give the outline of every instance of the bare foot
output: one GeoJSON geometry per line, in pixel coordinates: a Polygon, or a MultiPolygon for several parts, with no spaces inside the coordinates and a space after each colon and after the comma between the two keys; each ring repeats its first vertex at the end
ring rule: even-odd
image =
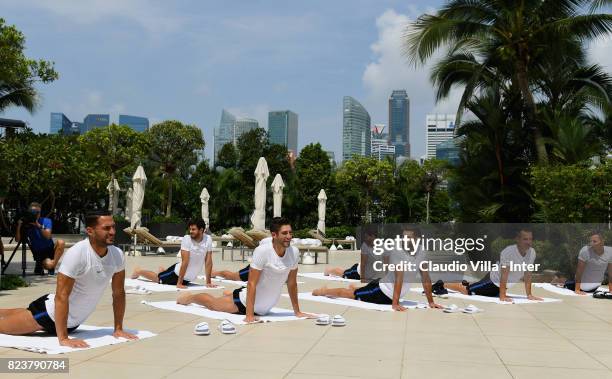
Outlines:
{"type": "Polygon", "coordinates": [[[325,296],[325,293],[327,289],[327,287],[321,287],[323,288],[316,289],[312,291],[312,295],[315,296],[325,296]]]}
{"type": "Polygon", "coordinates": [[[349,289],[354,290],[358,288],[357,286],[353,284],[349,284],[349,289]]]}
{"type": "Polygon", "coordinates": [[[132,279],[137,279],[140,275],[139,276],[140,267],[136,266],[138,267],[135,267],[131,276],[129,277],[132,279]]]}
{"type": "Polygon", "coordinates": [[[331,275],[330,274],[330,269],[326,268],[324,271],[324,275],[327,276],[331,275]]]}
{"type": "Polygon", "coordinates": [[[233,294],[233,291],[229,290],[225,290],[224,292],[223,290],[223,295],[228,296],[233,294]]]}
{"type": "Polygon", "coordinates": [[[191,297],[192,295],[187,292],[181,292],[177,297],[177,304],[179,304],[186,305],[191,304],[192,300],[191,297]]]}
{"type": "Polygon", "coordinates": [[[159,266],[158,269],[158,273],[164,272],[166,269],[164,266],[159,266]]]}

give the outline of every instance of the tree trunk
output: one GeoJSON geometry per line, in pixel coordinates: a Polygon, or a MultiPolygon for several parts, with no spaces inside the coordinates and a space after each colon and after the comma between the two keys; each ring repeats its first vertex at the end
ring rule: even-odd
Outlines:
{"type": "Polygon", "coordinates": [[[527,125],[532,131],[537,156],[539,164],[548,164],[548,157],[545,145],[541,131],[536,124],[536,105],[532,94],[529,89],[527,70],[527,66],[520,56],[524,55],[519,51],[519,58],[516,64],[516,76],[519,88],[523,98],[525,109],[525,120],[527,125]]]}
{"type": "Polygon", "coordinates": [[[171,213],[172,197],[173,193],[172,176],[168,176],[168,195],[166,207],[166,216],[167,218],[171,217],[171,213]]]}

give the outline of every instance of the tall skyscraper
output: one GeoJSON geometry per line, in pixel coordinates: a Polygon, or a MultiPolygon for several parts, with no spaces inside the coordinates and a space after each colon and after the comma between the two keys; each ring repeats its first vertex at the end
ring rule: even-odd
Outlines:
{"type": "Polygon", "coordinates": [[[406,90],[394,90],[389,98],[388,104],[390,143],[395,146],[395,152],[396,156],[403,156],[410,157],[409,125],[410,125],[409,117],[410,113],[410,103],[406,90]]]}
{"type": "Polygon", "coordinates": [[[65,135],[69,135],[72,134],[72,122],[67,118],[65,114],[61,113],[51,113],[50,118],[50,125],[49,134],[57,134],[61,133],[65,135]]]}
{"type": "Polygon", "coordinates": [[[89,114],[84,118],[83,125],[83,129],[80,133],[85,133],[95,128],[104,127],[109,126],[110,122],[110,116],[107,114],[89,114]]]}
{"type": "Polygon", "coordinates": [[[259,128],[259,124],[257,120],[249,118],[240,118],[235,121],[233,131],[233,143],[236,145],[240,137],[247,132],[251,130],[259,128]]]}
{"type": "Polygon", "coordinates": [[[298,152],[298,115],[290,110],[285,110],[283,111],[272,111],[268,113],[268,130],[270,143],[279,144],[284,146],[296,156],[298,152]]]}
{"type": "Polygon", "coordinates": [[[426,117],[426,124],[427,128],[426,137],[426,158],[428,159],[436,157],[436,147],[441,143],[452,139],[455,134],[455,115],[451,114],[428,114],[426,117]]]}
{"type": "Polygon", "coordinates": [[[119,121],[118,121],[120,125],[126,125],[138,132],[145,132],[149,127],[149,122],[148,118],[136,116],[126,115],[119,115],[119,121]]]}
{"type": "Polygon", "coordinates": [[[384,124],[375,124],[371,129],[371,156],[375,157],[379,160],[383,160],[387,157],[395,158],[396,147],[389,142],[389,137],[384,124]]]}
{"type": "Polygon", "coordinates": [[[343,160],[347,160],[351,159],[353,155],[370,156],[371,152],[371,129],[370,131],[371,120],[370,116],[366,109],[356,100],[348,95],[343,98],[343,149],[342,156],[343,160]]]}
{"type": "Polygon", "coordinates": [[[214,162],[216,162],[220,151],[223,145],[227,143],[233,142],[233,131],[236,118],[234,115],[224,109],[223,108],[219,126],[219,127],[214,130],[214,162]]]}

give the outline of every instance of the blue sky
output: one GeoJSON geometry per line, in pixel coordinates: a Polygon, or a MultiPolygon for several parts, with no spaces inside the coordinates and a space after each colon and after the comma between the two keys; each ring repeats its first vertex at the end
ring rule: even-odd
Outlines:
{"type": "MultiPolygon", "coordinates": [[[[289,108],[299,114],[299,148],[316,141],[341,158],[342,112],[342,96],[354,96],[369,110],[373,123],[387,123],[387,99],[393,89],[407,89],[411,102],[411,141],[414,158],[425,153],[425,114],[435,111],[453,113],[458,94],[454,93],[448,101],[435,105],[426,67],[416,69],[408,64],[401,52],[400,40],[409,21],[439,5],[440,1],[349,0],[321,1],[235,1],[229,2],[195,1],[102,0],[82,1],[56,0],[52,2],[23,0],[3,0],[2,17],[26,34],[28,56],[55,61],[60,77],[59,81],[40,87],[42,106],[33,116],[21,110],[10,109],[0,116],[25,119],[35,131],[48,132],[50,112],[64,112],[72,121],[80,121],[87,113],[109,113],[115,123],[119,113],[147,116],[153,123],[169,119],[195,124],[203,130],[206,143],[206,157],[212,157],[213,129],[218,126],[222,108],[226,108],[237,115],[256,118],[262,127],[267,127],[267,111],[289,108]]],[[[593,50],[596,57],[608,62],[612,45],[608,39],[593,50]]]]}

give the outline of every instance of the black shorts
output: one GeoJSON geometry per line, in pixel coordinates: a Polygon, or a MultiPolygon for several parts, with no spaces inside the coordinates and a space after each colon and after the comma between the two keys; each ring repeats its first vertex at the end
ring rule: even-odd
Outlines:
{"type": "Polygon", "coordinates": [[[350,269],[345,270],[342,276],[343,278],[350,279],[359,280],[361,279],[360,274],[357,268],[358,268],[358,264],[354,264],[354,265],[349,268],[350,269]]]}
{"type": "Polygon", "coordinates": [[[499,287],[492,282],[489,275],[487,275],[482,279],[475,283],[467,285],[467,290],[469,295],[477,295],[489,297],[499,297],[500,294],[499,287]]]}
{"type": "MultiPolygon", "coordinates": [[[[576,282],[573,280],[566,280],[566,281],[564,284],[564,288],[568,289],[572,291],[575,291],[575,286],[576,282]]],[[[594,293],[598,288],[597,286],[596,288],[586,291],[588,290],[583,290],[583,292],[592,293],[594,293]]]]}
{"type": "MultiPolygon", "coordinates": [[[[46,307],[45,303],[48,298],[48,294],[42,296],[30,303],[27,309],[31,312],[35,320],[43,329],[46,332],[53,335],[57,335],[55,323],[49,316],[46,307]]],[[[79,327],[66,328],[69,333],[73,331],[79,327]]]]}
{"type": "Polygon", "coordinates": [[[53,259],[54,257],[55,248],[55,244],[47,246],[43,249],[39,250],[32,250],[33,257],[34,261],[38,262],[42,262],[46,259],[53,259]]]}
{"type": "Polygon", "coordinates": [[[392,304],[392,299],[391,299],[383,293],[379,285],[379,279],[375,279],[367,284],[366,286],[359,288],[354,291],[354,296],[356,300],[377,304],[392,304]]]}
{"type": "MultiPolygon", "coordinates": [[[[158,274],[158,280],[160,284],[172,285],[176,285],[178,282],[178,277],[174,271],[175,269],[176,264],[174,264],[164,271],[158,274]]],[[[183,280],[183,285],[187,285],[191,283],[187,280],[183,280]]]]}
{"type": "Polygon", "coordinates": [[[246,315],[246,309],[245,305],[241,302],[239,295],[242,290],[247,288],[243,286],[234,290],[232,295],[233,299],[234,302],[238,309],[238,312],[234,313],[237,314],[246,315]]]}
{"type": "Polygon", "coordinates": [[[248,280],[250,269],[250,265],[247,265],[247,266],[239,271],[239,276],[241,281],[245,282],[249,281],[248,280]]]}

